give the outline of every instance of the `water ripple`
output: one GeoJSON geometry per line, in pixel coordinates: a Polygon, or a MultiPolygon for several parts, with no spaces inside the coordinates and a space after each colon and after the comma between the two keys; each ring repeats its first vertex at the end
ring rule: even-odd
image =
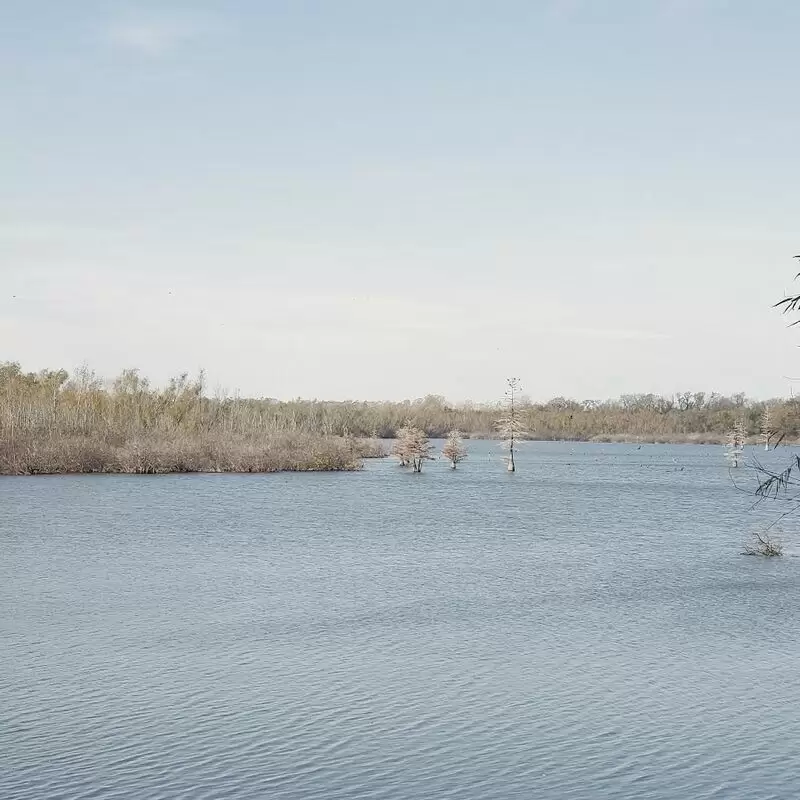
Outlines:
{"type": "MultiPolygon", "coordinates": [[[[613,798],[761,800],[797,797],[800,681],[796,673],[800,590],[794,558],[774,565],[738,557],[731,508],[738,501],[714,448],[679,448],[685,473],[653,468],[642,475],[622,446],[585,447],[586,462],[576,463],[578,445],[529,445],[514,479],[474,458],[456,475],[434,469],[410,481],[388,462],[372,463],[359,475],[167,477],[152,482],[122,477],[0,481],[0,793],[1,800],[198,800],[355,800],[556,798],[570,800],[613,798]]],[[[647,448],[654,463],[673,463],[670,448],[647,448]]]]}

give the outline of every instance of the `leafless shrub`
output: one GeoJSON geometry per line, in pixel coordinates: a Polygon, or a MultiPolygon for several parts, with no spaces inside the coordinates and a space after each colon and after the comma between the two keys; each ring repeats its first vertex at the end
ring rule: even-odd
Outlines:
{"type": "Polygon", "coordinates": [[[780,557],[783,553],[783,548],[780,542],[770,537],[768,533],[763,533],[753,532],[750,542],[746,543],[742,554],[751,556],[774,557],[780,557]]]}

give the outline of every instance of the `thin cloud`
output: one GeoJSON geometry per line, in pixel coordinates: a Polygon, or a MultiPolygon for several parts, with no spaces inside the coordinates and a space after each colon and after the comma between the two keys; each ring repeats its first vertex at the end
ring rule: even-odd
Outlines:
{"type": "Polygon", "coordinates": [[[657,7],[662,16],[666,17],[679,18],[694,17],[699,14],[715,13],[727,10],[729,5],[728,0],[661,0],[657,7]]]}
{"type": "Polygon", "coordinates": [[[566,334],[596,338],[601,338],[623,340],[666,340],[672,338],[670,335],[655,331],[594,328],[568,327],[570,328],[561,328],[560,332],[566,334]]]}
{"type": "Polygon", "coordinates": [[[216,27],[208,17],[195,15],[172,15],[153,17],[131,18],[118,21],[108,28],[108,40],[115,46],[149,57],[156,57],[168,54],[191,42],[208,35],[216,27]]]}
{"type": "Polygon", "coordinates": [[[646,3],[634,2],[611,4],[599,4],[590,0],[551,0],[545,8],[552,18],[571,22],[589,17],[593,19],[616,18],[621,14],[627,16],[633,15],[658,18],[660,17],[676,19],[693,18],[699,15],[726,11],[730,5],[730,0],[650,0],[646,3]]]}

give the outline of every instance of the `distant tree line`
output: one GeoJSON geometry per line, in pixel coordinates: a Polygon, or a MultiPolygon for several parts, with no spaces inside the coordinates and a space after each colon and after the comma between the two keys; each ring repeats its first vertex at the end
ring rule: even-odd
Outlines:
{"type": "MultiPolygon", "coordinates": [[[[108,383],[84,366],[70,375],[64,369],[25,373],[17,363],[1,363],[0,368],[0,435],[6,440],[16,435],[40,438],[55,435],[79,438],[100,433],[107,437],[159,436],[168,437],[177,435],[243,437],[284,433],[353,439],[396,438],[401,429],[416,428],[431,438],[445,438],[456,429],[466,438],[508,438],[508,431],[498,431],[498,414],[505,414],[506,404],[453,404],[436,395],[404,402],[372,402],[301,400],[281,401],[269,398],[244,398],[208,392],[204,375],[179,375],[160,388],[153,385],[135,369],[126,370],[108,383]]],[[[742,425],[746,437],[759,437],[767,414],[771,430],[791,441],[800,436],[800,402],[794,399],[750,400],[742,392],[730,396],[701,392],[681,392],[669,397],[652,394],[627,394],[611,401],[575,400],[559,396],[544,403],[532,403],[523,395],[515,400],[515,436],[545,440],[628,440],[724,443],[735,425],[742,425]]]]}

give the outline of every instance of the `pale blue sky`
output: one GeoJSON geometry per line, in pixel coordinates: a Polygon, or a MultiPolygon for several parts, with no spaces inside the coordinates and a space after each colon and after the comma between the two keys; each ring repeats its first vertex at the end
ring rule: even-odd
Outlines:
{"type": "Polygon", "coordinates": [[[769,307],[791,283],[800,242],[800,106],[797,101],[800,3],[715,0],[484,2],[322,2],[231,0],[224,2],[0,0],[0,359],[20,360],[27,369],[88,363],[106,376],[135,365],[159,382],[182,369],[205,367],[212,383],[253,395],[380,399],[440,393],[455,399],[493,400],[507,374],[520,375],[530,396],[607,397],[630,391],[741,390],[763,397],[787,393],[786,375],[800,375],[799,336],[769,307]]]}

